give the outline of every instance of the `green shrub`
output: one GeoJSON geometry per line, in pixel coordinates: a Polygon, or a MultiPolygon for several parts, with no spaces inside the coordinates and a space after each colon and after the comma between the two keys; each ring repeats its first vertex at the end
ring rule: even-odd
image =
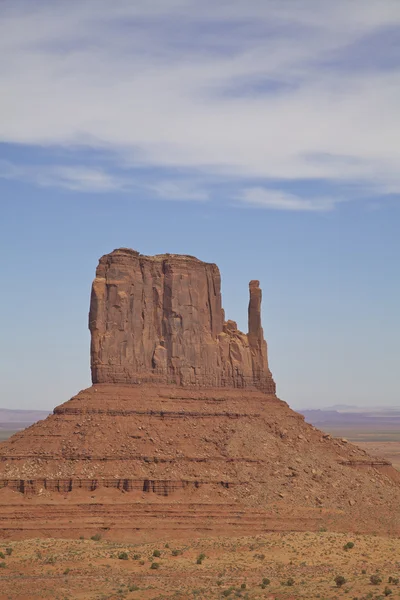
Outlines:
{"type": "Polygon", "coordinates": [[[154,570],[157,569],[159,569],[160,565],[160,563],[154,562],[152,563],[150,568],[154,570]]]}
{"type": "Polygon", "coordinates": [[[145,563],[145,561],[144,560],[140,560],[139,563],[139,564],[143,566],[145,563]]]}
{"type": "Polygon", "coordinates": [[[91,540],[96,541],[100,541],[101,539],[101,534],[99,533],[97,533],[91,537],[91,540]]]}
{"type": "Polygon", "coordinates": [[[157,558],[161,557],[161,553],[160,551],[156,549],[156,550],[153,551],[153,557],[159,557],[157,558]]]}
{"type": "Polygon", "coordinates": [[[354,543],[352,542],[348,542],[344,545],[344,549],[347,550],[354,548],[354,543]]]}
{"type": "Polygon", "coordinates": [[[124,551],[118,554],[118,559],[123,560],[128,560],[129,558],[128,553],[124,551]]]}
{"type": "Polygon", "coordinates": [[[2,552],[0,552],[0,557],[1,559],[5,559],[5,554],[2,552]]]}
{"type": "Polygon", "coordinates": [[[66,568],[63,573],[64,575],[68,575],[70,571],[70,568],[66,568]]]}
{"type": "Polygon", "coordinates": [[[339,576],[336,576],[334,580],[336,584],[337,587],[340,587],[346,583],[346,579],[342,576],[338,575],[339,576]]]}
{"type": "Polygon", "coordinates": [[[247,585],[246,587],[246,583],[242,583],[241,585],[241,589],[246,589],[247,585]]]}
{"type": "Polygon", "coordinates": [[[128,586],[128,590],[129,592],[138,591],[139,589],[139,587],[137,585],[133,584],[128,586]]]}
{"type": "Polygon", "coordinates": [[[11,556],[13,551],[14,550],[10,547],[7,547],[6,550],[6,554],[7,556],[11,556]]]}
{"type": "Polygon", "coordinates": [[[139,554],[134,554],[133,556],[133,560],[139,560],[141,557],[141,555],[139,554]]]}
{"type": "Polygon", "coordinates": [[[390,576],[388,579],[388,583],[393,583],[391,584],[398,585],[399,583],[399,578],[394,577],[390,576]]]}
{"type": "Polygon", "coordinates": [[[55,565],[56,561],[56,558],[53,556],[49,556],[44,560],[44,564],[46,564],[55,565]]]}
{"type": "Polygon", "coordinates": [[[6,568],[6,563],[4,562],[0,562],[0,568],[6,568]]]}
{"type": "Polygon", "coordinates": [[[183,553],[182,552],[182,551],[177,549],[173,549],[172,552],[172,556],[177,556],[183,553]]]}
{"type": "Polygon", "coordinates": [[[387,585],[384,590],[384,595],[387,596],[391,595],[392,593],[392,591],[387,585]]]}
{"type": "Polygon", "coordinates": [[[262,584],[266,586],[270,584],[270,579],[267,578],[263,578],[262,583],[262,584]]]}
{"type": "Polygon", "coordinates": [[[293,586],[295,582],[293,578],[288,578],[286,582],[286,585],[289,586],[293,586]]]}
{"type": "Polygon", "coordinates": [[[370,578],[370,580],[371,584],[376,585],[380,585],[378,584],[382,583],[382,579],[377,575],[372,575],[370,578]]]}

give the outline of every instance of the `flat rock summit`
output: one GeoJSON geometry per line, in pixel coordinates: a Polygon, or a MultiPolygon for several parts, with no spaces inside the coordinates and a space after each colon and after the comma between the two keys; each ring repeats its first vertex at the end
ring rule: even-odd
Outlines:
{"type": "Polygon", "coordinates": [[[248,333],[241,333],[234,321],[226,320],[222,307],[220,274],[216,265],[205,263],[191,256],[168,254],[149,257],[123,247],[100,258],[90,300],[91,366],[93,385],[54,409],[53,414],[0,444],[0,538],[48,536],[77,538],[98,533],[111,539],[154,540],[165,534],[174,537],[226,534],[251,534],[274,530],[317,530],[322,527],[338,531],[400,533],[400,473],[387,461],[374,457],[344,439],[336,439],[306,423],[302,417],[276,396],[275,384],[268,366],[267,348],[261,323],[261,291],[258,280],[249,283],[248,333]]]}

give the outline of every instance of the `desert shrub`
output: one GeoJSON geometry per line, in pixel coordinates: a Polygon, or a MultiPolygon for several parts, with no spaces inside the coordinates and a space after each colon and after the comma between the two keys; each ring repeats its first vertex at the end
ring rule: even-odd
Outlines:
{"type": "Polygon", "coordinates": [[[380,585],[378,584],[382,583],[382,579],[377,575],[372,575],[370,578],[370,580],[371,584],[376,585],[380,585]]]}
{"type": "Polygon", "coordinates": [[[124,551],[118,554],[118,559],[123,560],[128,560],[129,558],[128,553],[124,551]]]}
{"type": "Polygon", "coordinates": [[[0,552],[0,557],[1,559],[5,559],[5,554],[2,552],[0,552]]]}
{"type": "Polygon", "coordinates": [[[387,596],[391,595],[392,593],[392,591],[387,585],[384,590],[384,595],[387,596]]]}
{"type": "Polygon", "coordinates": [[[347,550],[354,548],[354,543],[352,542],[348,542],[344,545],[344,549],[347,550]]]}
{"type": "Polygon", "coordinates": [[[56,562],[56,558],[53,556],[49,556],[44,560],[44,564],[54,565],[56,562]]]}
{"type": "Polygon", "coordinates": [[[246,589],[247,585],[246,587],[246,583],[242,583],[241,585],[241,589],[246,589]]]}
{"type": "Polygon", "coordinates": [[[6,568],[6,563],[4,562],[0,562],[0,568],[6,568]]]}
{"type": "Polygon", "coordinates": [[[393,583],[391,584],[398,585],[399,583],[399,578],[398,578],[391,576],[388,579],[388,583],[393,583]]]}
{"type": "Polygon", "coordinates": [[[13,548],[9,547],[7,547],[6,550],[6,554],[7,556],[11,556],[13,551],[13,548]]]}
{"type": "Polygon", "coordinates": [[[145,561],[144,560],[140,560],[139,563],[139,564],[143,566],[145,563],[145,561]]]}
{"type": "Polygon", "coordinates": [[[157,549],[153,551],[153,557],[159,557],[157,558],[161,557],[161,553],[159,549],[158,551],[157,549]]]}
{"type": "Polygon", "coordinates": [[[128,590],[129,592],[138,591],[139,589],[139,587],[137,585],[133,584],[128,586],[128,590]]]}
{"type": "Polygon", "coordinates": [[[169,543],[166,543],[164,547],[168,549],[170,547],[169,543]]]}
{"type": "Polygon", "coordinates": [[[263,578],[262,583],[262,584],[266,586],[270,584],[270,579],[267,578],[263,578]]]}
{"type": "Polygon", "coordinates": [[[99,533],[97,533],[91,537],[91,540],[96,541],[100,541],[101,539],[101,534],[99,533]]]}
{"type": "Polygon", "coordinates": [[[231,587],[227,589],[222,592],[222,595],[225,597],[229,597],[232,593],[235,590],[233,589],[235,588],[231,587]]]}
{"type": "Polygon", "coordinates": [[[141,557],[141,555],[139,554],[134,554],[133,556],[133,560],[139,560],[141,557]]]}
{"type": "Polygon", "coordinates": [[[177,549],[173,549],[172,552],[172,556],[179,556],[181,553],[182,555],[182,551],[177,549]]]}
{"type": "Polygon", "coordinates": [[[366,574],[366,569],[362,569],[361,573],[364,574],[366,574]]]}
{"type": "Polygon", "coordinates": [[[64,575],[68,575],[70,571],[70,568],[66,568],[63,573],[64,575]]]}
{"type": "Polygon", "coordinates": [[[338,575],[339,576],[336,576],[334,580],[336,584],[337,587],[340,587],[346,583],[346,579],[342,576],[338,575]]]}
{"type": "Polygon", "coordinates": [[[153,570],[159,569],[160,565],[160,563],[154,562],[152,563],[150,568],[153,570]]]}
{"type": "Polygon", "coordinates": [[[286,582],[286,585],[289,586],[293,586],[295,582],[293,578],[288,578],[286,582]]]}

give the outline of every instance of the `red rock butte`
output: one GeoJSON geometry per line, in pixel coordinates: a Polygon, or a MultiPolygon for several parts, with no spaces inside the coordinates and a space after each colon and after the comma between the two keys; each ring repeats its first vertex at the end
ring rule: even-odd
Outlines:
{"type": "Polygon", "coordinates": [[[91,350],[92,383],[134,384],[152,382],[201,387],[231,387],[238,388],[255,387],[269,393],[275,393],[275,385],[268,367],[267,348],[261,324],[261,291],[258,281],[250,281],[250,298],[248,314],[248,335],[239,331],[234,321],[226,321],[221,299],[221,279],[219,269],[215,264],[205,263],[191,256],[168,254],[149,257],[129,249],[118,249],[100,259],[92,287],[89,326],[92,335],[91,350]]]}
{"type": "Polygon", "coordinates": [[[346,440],[333,438],[310,425],[275,394],[275,386],[268,365],[266,345],[261,324],[261,291],[258,281],[251,281],[247,335],[239,331],[234,321],[225,321],[221,300],[219,268],[189,256],[163,255],[148,258],[132,250],[118,249],[100,259],[91,294],[90,313],[92,386],[54,409],[53,414],[0,444],[0,538],[48,536],[76,537],[100,534],[107,538],[145,540],[200,535],[254,534],[274,530],[316,530],[321,527],[343,531],[400,533],[400,473],[387,461],[371,456],[346,440]]]}

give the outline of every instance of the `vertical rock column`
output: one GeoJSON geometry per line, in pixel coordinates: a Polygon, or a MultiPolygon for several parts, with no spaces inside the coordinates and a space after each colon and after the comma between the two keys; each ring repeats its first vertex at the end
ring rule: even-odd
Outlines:
{"type": "Polygon", "coordinates": [[[275,385],[272,379],[268,364],[267,345],[265,340],[261,323],[261,313],[262,291],[257,280],[251,280],[249,284],[249,289],[250,295],[248,311],[248,339],[252,360],[252,367],[255,384],[267,389],[266,390],[275,393],[275,385]]]}

